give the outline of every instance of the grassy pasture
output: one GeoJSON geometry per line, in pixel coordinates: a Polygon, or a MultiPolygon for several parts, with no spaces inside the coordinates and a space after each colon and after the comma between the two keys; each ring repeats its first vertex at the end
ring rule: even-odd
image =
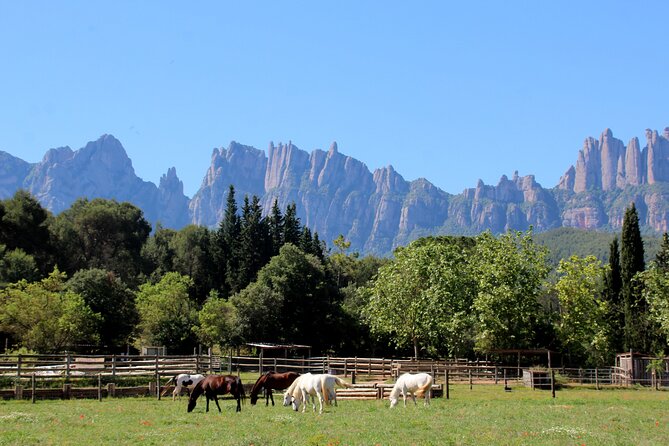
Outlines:
{"type": "Polygon", "coordinates": [[[81,445],[131,444],[180,445],[213,444],[236,445],[347,445],[511,444],[582,445],[652,445],[669,444],[669,393],[640,390],[597,390],[576,388],[562,389],[553,400],[549,392],[515,387],[512,392],[504,392],[502,386],[476,386],[470,391],[467,385],[454,385],[451,391],[451,400],[434,399],[431,407],[398,407],[390,411],[387,401],[341,401],[338,407],[328,407],[324,415],[295,413],[288,408],[245,405],[240,415],[234,412],[235,402],[227,399],[220,402],[224,413],[219,414],[214,406],[204,414],[204,400],[200,399],[194,413],[186,413],[186,398],[174,403],[169,399],[138,398],[95,400],[39,401],[35,404],[25,401],[0,401],[0,444],[81,445]]]}

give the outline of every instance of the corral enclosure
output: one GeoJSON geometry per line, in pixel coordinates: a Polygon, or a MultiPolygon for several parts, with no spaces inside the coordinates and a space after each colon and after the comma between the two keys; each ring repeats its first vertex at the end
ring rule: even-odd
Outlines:
{"type": "MultiPolygon", "coordinates": [[[[205,355],[169,356],[86,355],[65,354],[61,355],[0,355],[0,398],[8,399],[101,398],[111,396],[159,396],[169,391],[164,386],[168,379],[180,373],[246,373],[252,376],[271,370],[337,374],[356,384],[354,390],[338,389],[341,398],[384,399],[397,376],[406,372],[428,372],[435,378],[434,394],[439,397],[445,390],[443,386],[447,379],[452,383],[464,382],[470,385],[518,383],[530,369],[497,364],[487,361],[447,360],[425,360],[349,357],[280,358],[205,355]]],[[[578,369],[560,368],[552,369],[563,381],[580,384],[624,386],[635,384],[651,385],[651,381],[644,376],[633,378],[628,371],[620,367],[595,369],[578,369]]],[[[550,375],[545,375],[542,381],[528,381],[530,387],[551,388],[550,375]]],[[[661,373],[656,383],[667,384],[661,373]]],[[[244,382],[249,387],[256,378],[244,382]]]]}

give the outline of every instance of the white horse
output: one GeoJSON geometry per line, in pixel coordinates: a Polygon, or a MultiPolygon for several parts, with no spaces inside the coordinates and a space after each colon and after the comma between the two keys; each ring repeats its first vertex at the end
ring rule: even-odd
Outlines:
{"type": "Polygon", "coordinates": [[[392,390],[389,396],[391,408],[396,406],[400,395],[402,395],[404,400],[404,407],[406,407],[407,394],[411,394],[414,402],[416,405],[416,396],[420,397],[424,395],[424,403],[426,406],[430,404],[430,393],[433,382],[432,376],[426,373],[421,373],[415,374],[405,373],[399,377],[392,390]]]}
{"type": "Polygon", "coordinates": [[[185,388],[190,398],[190,390],[195,387],[196,384],[203,380],[205,376],[201,374],[179,374],[169,379],[165,386],[174,383],[176,388],[173,391],[173,402],[178,394],[180,400],[181,397],[181,391],[185,388]]]}
{"type": "Polygon", "coordinates": [[[315,374],[307,373],[297,378],[286,391],[284,395],[284,406],[292,405],[294,411],[298,411],[301,404],[304,404],[302,412],[305,412],[310,396],[314,412],[316,410],[315,397],[318,397],[320,408],[319,414],[323,412],[323,404],[332,402],[336,405],[336,394],[335,387],[353,387],[336,376],[328,374],[315,374]]]}

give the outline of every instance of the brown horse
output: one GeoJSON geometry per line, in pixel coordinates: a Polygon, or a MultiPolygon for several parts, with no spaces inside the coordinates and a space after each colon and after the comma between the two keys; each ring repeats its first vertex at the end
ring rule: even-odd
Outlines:
{"type": "Polygon", "coordinates": [[[236,412],[241,412],[241,399],[245,399],[245,392],[240,378],[236,376],[226,375],[208,375],[194,387],[190,395],[187,412],[191,412],[195,408],[198,397],[204,393],[206,397],[206,412],[209,412],[209,401],[213,398],[218,408],[219,412],[222,412],[218,400],[217,395],[231,394],[236,399],[237,403],[236,412]]]}
{"type": "Polygon", "coordinates": [[[272,390],[281,390],[285,389],[291,385],[299,375],[298,373],[294,372],[276,373],[278,372],[269,371],[260,376],[253,386],[250,393],[250,404],[255,405],[258,399],[258,395],[261,389],[264,389],[266,393],[266,406],[268,406],[270,398],[274,407],[274,402],[272,394],[272,390]]]}

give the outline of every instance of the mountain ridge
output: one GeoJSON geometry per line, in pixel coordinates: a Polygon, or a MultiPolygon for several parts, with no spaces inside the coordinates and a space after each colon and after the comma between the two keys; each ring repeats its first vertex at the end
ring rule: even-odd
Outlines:
{"type": "Polygon", "coordinates": [[[390,165],[370,171],[362,161],[340,153],[336,141],[326,150],[303,151],[292,143],[269,143],[267,152],[232,141],[227,148],[213,148],[210,164],[196,193],[190,199],[185,195],[175,167],[168,169],[157,186],[138,177],[121,143],[111,135],[104,135],[75,151],[68,147],[49,149],[39,163],[28,163],[6,152],[0,152],[0,198],[7,198],[20,188],[27,189],[47,208],[56,213],[66,209],[79,197],[106,198],[132,202],[143,210],[148,221],[176,229],[191,223],[213,227],[222,219],[229,185],[234,184],[239,201],[245,195],[258,195],[267,213],[276,199],[281,208],[295,201],[301,221],[329,241],[342,234],[352,242],[352,248],[367,253],[384,254],[420,236],[438,234],[473,234],[486,230],[497,232],[533,228],[538,232],[560,227],[591,229],[616,229],[621,226],[625,208],[633,201],[638,207],[641,225],[647,230],[665,232],[669,226],[669,126],[661,133],[646,129],[646,147],[641,150],[638,138],[632,138],[626,146],[606,128],[598,139],[587,137],[574,165],[570,166],[554,188],[543,188],[532,175],[519,176],[516,171],[511,178],[502,175],[497,185],[487,185],[482,181],[458,194],[447,193],[424,178],[408,181],[390,165]]]}

